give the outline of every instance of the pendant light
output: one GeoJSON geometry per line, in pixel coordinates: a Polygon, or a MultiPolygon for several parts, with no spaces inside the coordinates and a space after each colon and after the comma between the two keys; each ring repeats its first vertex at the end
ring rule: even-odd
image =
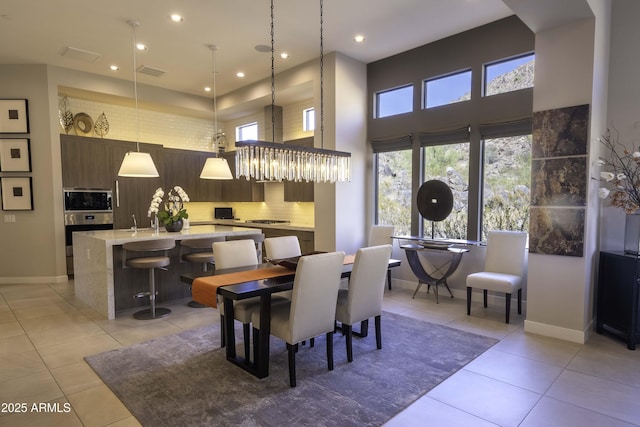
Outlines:
{"type": "Polygon", "coordinates": [[[149,153],[140,152],[140,130],[138,104],[137,82],[136,39],[136,27],[139,26],[139,22],[134,20],[130,20],[126,22],[132,27],[133,55],[134,96],[135,100],[136,124],[136,152],[126,152],[117,176],[126,177],[149,177],[147,178],[159,177],[159,174],[151,156],[149,153]]]}
{"type": "Polygon", "coordinates": [[[274,1],[271,0],[271,48],[272,142],[260,141],[242,141],[236,142],[236,177],[245,176],[247,180],[254,178],[261,181],[298,181],[332,183],[350,181],[350,171],[351,153],[324,149],[323,136],[323,2],[320,0],[320,39],[321,51],[320,64],[321,86],[321,148],[310,148],[287,144],[275,143],[275,78],[274,55],[274,1]]]}
{"type": "MultiPolygon", "coordinates": [[[[207,159],[199,177],[205,179],[226,180],[233,179],[233,177],[226,159],[215,156],[207,159]]],[[[224,133],[218,129],[217,114],[216,72],[216,59],[217,45],[208,45],[207,47],[211,50],[212,54],[213,93],[214,120],[213,139],[212,143],[214,152],[217,152],[219,142],[224,138],[224,133]]]]}

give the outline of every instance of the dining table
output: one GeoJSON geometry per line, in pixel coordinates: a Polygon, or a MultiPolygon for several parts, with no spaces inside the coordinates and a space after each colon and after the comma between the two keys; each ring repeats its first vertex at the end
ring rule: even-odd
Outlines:
{"type": "MultiPolygon", "coordinates": [[[[190,273],[181,275],[181,281],[192,286],[193,300],[217,308],[217,295],[222,296],[224,303],[224,322],[223,329],[225,336],[227,360],[260,379],[269,376],[269,367],[271,308],[272,294],[293,289],[295,277],[295,260],[276,265],[269,263],[259,264],[255,266],[190,273]],[[233,302],[255,297],[260,299],[260,327],[257,337],[257,342],[254,341],[254,361],[247,360],[236,352],[233,302]]],[[[353,267],[355,255],[347,255],[343,264],[342,278],[350,277],[353,267]]],[[[389,259],[389,268],[401,266],[401,261],[397,259],[389,259]]]]}

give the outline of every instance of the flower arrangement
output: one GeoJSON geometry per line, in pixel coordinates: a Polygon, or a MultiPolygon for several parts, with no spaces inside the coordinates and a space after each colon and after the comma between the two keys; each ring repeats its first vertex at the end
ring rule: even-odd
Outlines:
{"type": "Polygon", "coordinates": [[[611,189],[605,187],[599,188],[599,198],[604,199],[610,197],[612,206],[622,208],[628,214],[635,213],[640,207],[640,151],[636,151],[633,146],[631,151],[618,141],[618,134],[611,135],[611,131],[607,131],[599,140],[608,152],[609,156],[607,159],[601,158],[598,161],[598,165],[608,169],[600,172],[600,180],[606,182],[611,189]]]}
{"type": "Polygon", "coordinates": [[[155,213],[158,219],[165,225],[170,225],[183,219],[188,219],[188,214],[183,204],[190,201],[186,192],[179,186],[176,186],[167,193],[167,200],[164,204],[164,209],[160,211],[160,208],[163,203],[163,198],[165,194],[162,188],[158,188],[153,195],[148,212],[149,217],[155,213]]]}

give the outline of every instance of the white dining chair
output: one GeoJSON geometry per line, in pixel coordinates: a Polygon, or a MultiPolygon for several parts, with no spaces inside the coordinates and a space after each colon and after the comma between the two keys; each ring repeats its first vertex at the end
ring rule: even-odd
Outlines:
{"type": "MultiPolygon", "coordinates": [[[[392,237],[394,233],[395,227],[392,225],[373,225],[370,229],[368,240],[368,246],[375,246],[388,244],[393,246],[393,241],[392,237]]],[[[391,290],[392,289],[391,278],[391,270],[387,268],[387,277],[388,289],[391,290]]]]}
{"type": "MultiPolygon", "coordinates": [[[[247,239],[243,240],[231,240],[220,242],[213,242],[212,248],[216,258],[216,270],[222,270],[254,266],[259,264],[255,243],[253,239],[247,239]]],[[[245,357],[248,362],[250,359],[250,328],[251,316],[254,311],[259,312],[260,304],[260,299],[256,297],[234,302],[234,318],[243,324],[243,333],[245,357]]],[[[220,313],[221,329],[221,345],[223,348],[226,343],[224,337],[224,303],[222,298],[218,295],[218,307],[220,313]]],[[[272,298],[272,303],[276,303],[286,298],[273,295],[272,298]]],[[[233,342],[228,345],[234,345],[233,342]]]]}
{"type": "MultiPolygon", "coordinates": [[[[298,350],[298,344],[324,334],[326,335],[328,369],[333,371],[333,336],[335,325],[335,314],[338,289],[344,261],[344,252],[333,252],[304,256],[299,259],[294,281],[291,300],[287,303],[272,305],[270,334],[286,342],[288,353],[289,377],[291,387],[296,387],[295,355],[298,350]]],[[[254,312],[252,316],[252,322],[255,338],[260,327],[260,312],[254,312]]]]}
{"type": "Polygon", "coordinates": [[[508,325],[510,318],[510,310],[512,293],[517,290],[517,302],[518,314],[521,314],[522,296],[522,283],[526,265],[526,253],[527,233],[512,231],[489,231],[487,241],[486,257],[483,271],[470,274],[466,278],[467,292],[467,314],[470,315],[473,288],[483,289],[483,297],[484,307],[487,308],[487,292],[492,291],[505,293],[506,307],[505,321],[508,325]]]}
{"type": "Polygon", "coordinates": [[[288,236],[284,236],[265,238],[264,243],[265,255],[267,259],[274,260],[294,257],[302,255],[298,237],[293,235],[288,236]]]}
{"type": "Polygon", "coordinates": [[[358,249],[356,254],[348,290],[339,289],[336,310],[336,321],[340,322],[342,331],[345,336],[348,363],[353,360],[352,343],[353,325],[360,322],[361,326],[360,334],[366,337],[366,328],[368,328],[368,319],[375,318],[376,345],[378,349],[382,349],[381,330],[381,317],[385,280],[387,268],[391,254],[392,248],[389,244],[358,249]]]}

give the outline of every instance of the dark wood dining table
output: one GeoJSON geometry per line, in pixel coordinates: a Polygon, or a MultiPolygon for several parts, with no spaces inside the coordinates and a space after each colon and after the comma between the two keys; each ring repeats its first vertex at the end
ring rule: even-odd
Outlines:
{"type": "MultiPolygon", "coordinates": [[[[224,299],[224,329],[226,344],[226,356],[227,360],[245,370],[258,378],[266,378],[269,373],[269,352],[271,312],[271,300],[272,294],[293,289],[295,271],[291,269],[291,274],[264,279],[248,281],[217,287],[217,293],[224,299]],[[257,348],[255,360],[252,362],[237,354],[235,343],[235,332],[233,302],[254,297],[260,297],[260,326],[258,340],[254,344],[257,348]]],[[[222,270],[216,270],[209,272],[190,273],[181,275],[182,282],[192,284],[197,278],[210,275],[220,276],[221,275],[235,273],[240,271],[266,269],[274,265],[266,263],[253,267],[222,270]]],[[[349,277],[352,271],[353,264],[344,264],[342,278],[349,277]]],[[[389,268],[400,266],[401,261],[396,259],[389,259],[389,268]]]]}

